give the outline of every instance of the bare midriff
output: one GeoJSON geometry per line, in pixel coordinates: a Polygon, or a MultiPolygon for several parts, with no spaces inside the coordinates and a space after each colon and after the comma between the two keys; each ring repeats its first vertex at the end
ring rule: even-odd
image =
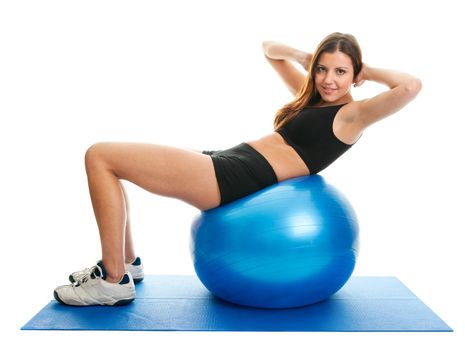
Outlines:
{"type": "Polygon", "coordinates": [[[279,181],[283,181],[287,179],[299,176],[309,175],[309,171],[306,165],[297,152],[289,145],[285,141],[279,133],[273,131],[273,133],[265,136],[257,140],[245,142],[262,154],[265,159],[269,162],[275,173],[279,181]]]}

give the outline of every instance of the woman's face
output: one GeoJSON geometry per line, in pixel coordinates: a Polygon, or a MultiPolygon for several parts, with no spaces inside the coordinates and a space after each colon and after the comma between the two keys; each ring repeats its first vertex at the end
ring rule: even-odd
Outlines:
{"type": "Polygon", "coordinates": [[[354,80],[354,72],[352,62],[349,56],[339,51],[335,51],[334,53],[325,52],[320,56],[315,68],[315,85],[323,101],[330,103],[336,102],[349,93],[352,84],[354,80]]]}

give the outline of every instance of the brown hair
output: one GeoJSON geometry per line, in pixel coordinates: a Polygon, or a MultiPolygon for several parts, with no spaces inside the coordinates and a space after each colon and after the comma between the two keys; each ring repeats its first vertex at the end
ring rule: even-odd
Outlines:
{"type": "Polygon", "coordinates": [[[314,105],[321,101],[321,97],[315,86],[314,81],[316,66],[320,57],[325,52],[332,53],[339,51],[348,55],[351,59],[354,72],[354,79],[358,74],[362,67],[362,56],[360,47],[357,41],[353,35],[336,32],[325,37],[318,46],[311,60],[308,71],[309,73],[304,84],[296,95],[295,99],[278,110],[275,116],[274,123],[275,131],[285,124],[307,105],[314,105]]]}

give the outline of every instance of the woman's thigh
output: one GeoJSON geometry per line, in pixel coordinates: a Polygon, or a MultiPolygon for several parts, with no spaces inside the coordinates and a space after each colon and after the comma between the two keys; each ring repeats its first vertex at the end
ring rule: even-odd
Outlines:
{"type": "Polygon", "coordinates": [[[103,166],[114,173],[117,177],[131,182],[152,193],[182,200],[202,210],[210,209],[219,205],[221,201],[219,188],[212,160],[210,156],[191,150],[156,144],[109,142],[95,144],[86,152],[86,167],[91,167],[94,163],[98,166],[103,166]]]}

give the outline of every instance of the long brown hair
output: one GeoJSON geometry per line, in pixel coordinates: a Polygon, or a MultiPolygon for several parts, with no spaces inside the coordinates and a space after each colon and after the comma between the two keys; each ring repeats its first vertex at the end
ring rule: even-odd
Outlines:
{"type": "Polygon", "coordinates": [[[318,46],[310,62],[307,79],[304,84],[296,95],[295,99],[278,110],[275,116],[274,125],[275,131],[285,124],[307,105],[314,105],[321,101],[321,96],[316,88],[314,83],[316,67],[320,57],[324,52],[332,53],[339,51],[348,55],[351,59],[354,72],[354,79],[358,74],[362,67],[362,56],[360,47],[357,41],[353,35],[336,32],[325,37],[318,46]]]}

